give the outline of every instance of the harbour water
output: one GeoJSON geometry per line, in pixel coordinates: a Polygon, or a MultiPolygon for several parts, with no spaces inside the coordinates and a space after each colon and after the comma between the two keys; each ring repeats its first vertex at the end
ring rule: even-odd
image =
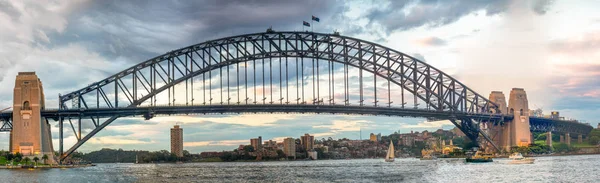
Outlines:
{"type": "Polygon", "coordinates": [[[598,182],[600,178],[600,155],[583,155],[575,156],[536,157],[535,164],[510,165],[507,159],[495,159],[493,163],[469,164],[464,163],[464,159],[453,159],[421,160],[414,158],[398,159],[394,162],[385,162],[381,159],[298,161],[214,163],[154,164],[99,164],[93,167],[66,169],[0,170],[0,176],[3,182],[487,182],[598,182]]]}

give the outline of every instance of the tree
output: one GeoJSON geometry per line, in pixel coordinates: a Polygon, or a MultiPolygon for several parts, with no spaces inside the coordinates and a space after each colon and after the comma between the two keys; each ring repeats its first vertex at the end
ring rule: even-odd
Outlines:
{"type": "Polygon", "coordinates": [[[594,136],[589,139],[589,143],[592,145],[598,145],[600,141],[600,137],[596,136],[594,136]]]}
{"type": "Polygon", "coordinates": [[[14,154],[13,154],[9,152],[5,154],[5,157],[7,161],[9,161],[13,160],[14,156],[14,154]]]}
{"type": "Polygon", "coordinates": [[[37,156],[33,158],[33,162],[34,160],[36,167],[39,160],[39,158],[37,156]]]}
{"type": "Polygon", "coordinates": [[[22,154],[18,152],[16,153],[15,154],[14,160],[16,161],[19,162],[22,160],[22,154]]]}
{"type": "Polygon", "coordinates": [[[281,150],[279,149],[276,151],[278,155],[278,158],[285,158],[286,157],[284,152],[281,150]]]}
{"type": "Polygon", "coordinates": [[[254,152],[254,147],[250,145],[246,145],[245,147],[244,145],[244,150],[247,152],[254,152]]]}
{"type": "Polygon", "coordinates": [[[28,165],[31,160],[29,157],[26,157],[22,160],[24,160],[26,165],[28,165]]]}
{"type": "Polygon", "coordinates": [[[44,161],[44,164],[49,164],[47,162],[48,158],[49,158],[47,154],[45,154],[42,156],[42,160],[44,161]]]}

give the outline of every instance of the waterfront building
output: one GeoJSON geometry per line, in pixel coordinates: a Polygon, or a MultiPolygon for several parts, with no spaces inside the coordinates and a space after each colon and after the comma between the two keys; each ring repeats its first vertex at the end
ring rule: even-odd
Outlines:
{"type": "Polygon", "coordinates": [[[183,130],[179,125],[175,125],[174,128],[171,128],[171,153],[176,155],[178,157],[183,157],[183,130]]]}
{"type": "Polygon", "coordinates": [[[276,141],[270,140],[268,141],[266,141],[264,142],[264,146],[262,147],[270,149],[275,149],[277,148],[277,144],[276,141]]]}
{"type": "Polygon", "coordinates": [[[250,139],[250,145],[255,149],[253,150],[258,151],[262,149],[262,138],[260,135],[258,138],[254,138],[250,139]]]}
{"type": "Polygon", "coordinates": [[[319,158],[317,157],[318,155],[317,151],[312,150],[307,152],[308,153],[308,157],[313,160],[317,160],[319,158]]]}
{"type": "Polygon", "coordinates": [[[370,133],[370,139],[369,140],[373,142],[377,142],[377,137],[374,133],[370,133]]]}
{"type": "Polygon", "coordinates": [[[415,138],[412,136],[404,136],[402,139],[402,145],[407,146],[413,146],[414,144],[415,138]]]}
{"type": "Polygon", "coordinates": [[[303,136],[301,136],[301,144],[303,148],[308,151],[314,149],[314,136],[312,136],[307,133],[303,136]]]}
{"type": "Polygon", "coordinates": [[[558,111],[552,111],[550,117],[552,119],[559,119],[560,117],[560,115],[558,111]]]}
{"type": "Polygon", "coordinates": [[[296,154],[296,146],[295,139],[293,138],[285,138],[283,144],[283,148],[284,154],[288,157],[292,156],[295,160],[296,154]]]}

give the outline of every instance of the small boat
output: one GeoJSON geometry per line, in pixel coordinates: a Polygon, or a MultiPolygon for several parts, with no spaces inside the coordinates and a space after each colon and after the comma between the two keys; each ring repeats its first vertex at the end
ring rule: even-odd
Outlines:
{"type": "Polygon", "coordinates": [[[474,156],[468,157],[466,158],[466,162],[471,163],[480,163],[493,162],[493,154],[489,153],[485,153],[480,151],[477,151],[474,156]]]}
{"type": "Polygon", "coordinates": [[[535,160],[536,159],[531,158],[527,158],[523,157],[521,153],[516,152],[509,156],[510,161],[509,164],[533,164],[535,160]]]}
{"type": "Polygon", "coordinates": [[[390,139],[390,146],[389,146],[385,160],[385,162],[394,162],[395,158],[394,157],[394,148],[393,143],[390,139]]]}
{"type": "Polygon", "coordinates": [[[437,158],[437,157],[429,155],[426,155],[422,157],[421,156],[420,160],[436,160],[437,158]]]}

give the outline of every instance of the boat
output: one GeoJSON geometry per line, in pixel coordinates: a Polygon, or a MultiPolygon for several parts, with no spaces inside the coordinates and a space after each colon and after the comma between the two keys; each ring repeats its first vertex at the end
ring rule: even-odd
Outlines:
{"type": "Polygon", "coordinates": [[[486,153],[479,151],[477,151],[474,156],[468,157],[466,158],[466,162],[471,163],[480,163],[493,162],[493,154],[491,153],[486,153]]]}
{"type": "Polygon", "coordinates": [[[515,152],[509,156],[510,161],[509,164],[533,164],[535,160],[536,159],[531,158],[527,158],[523,157],[521,153],[515,152]]]}
{"type": "Polygon", "coordinates": [[[420,160],[436,160],[437,158],[437,157],[429,155],[427,155],[422,157],[421,156],[420,160]]]}
{"type": "Polygon", "coordinates": [[[393,143],[390,139],[390,146],[389,146],[385,160],[385,162],[394,162],[395,158],[394,157],[394,148],[393,143]]]}

